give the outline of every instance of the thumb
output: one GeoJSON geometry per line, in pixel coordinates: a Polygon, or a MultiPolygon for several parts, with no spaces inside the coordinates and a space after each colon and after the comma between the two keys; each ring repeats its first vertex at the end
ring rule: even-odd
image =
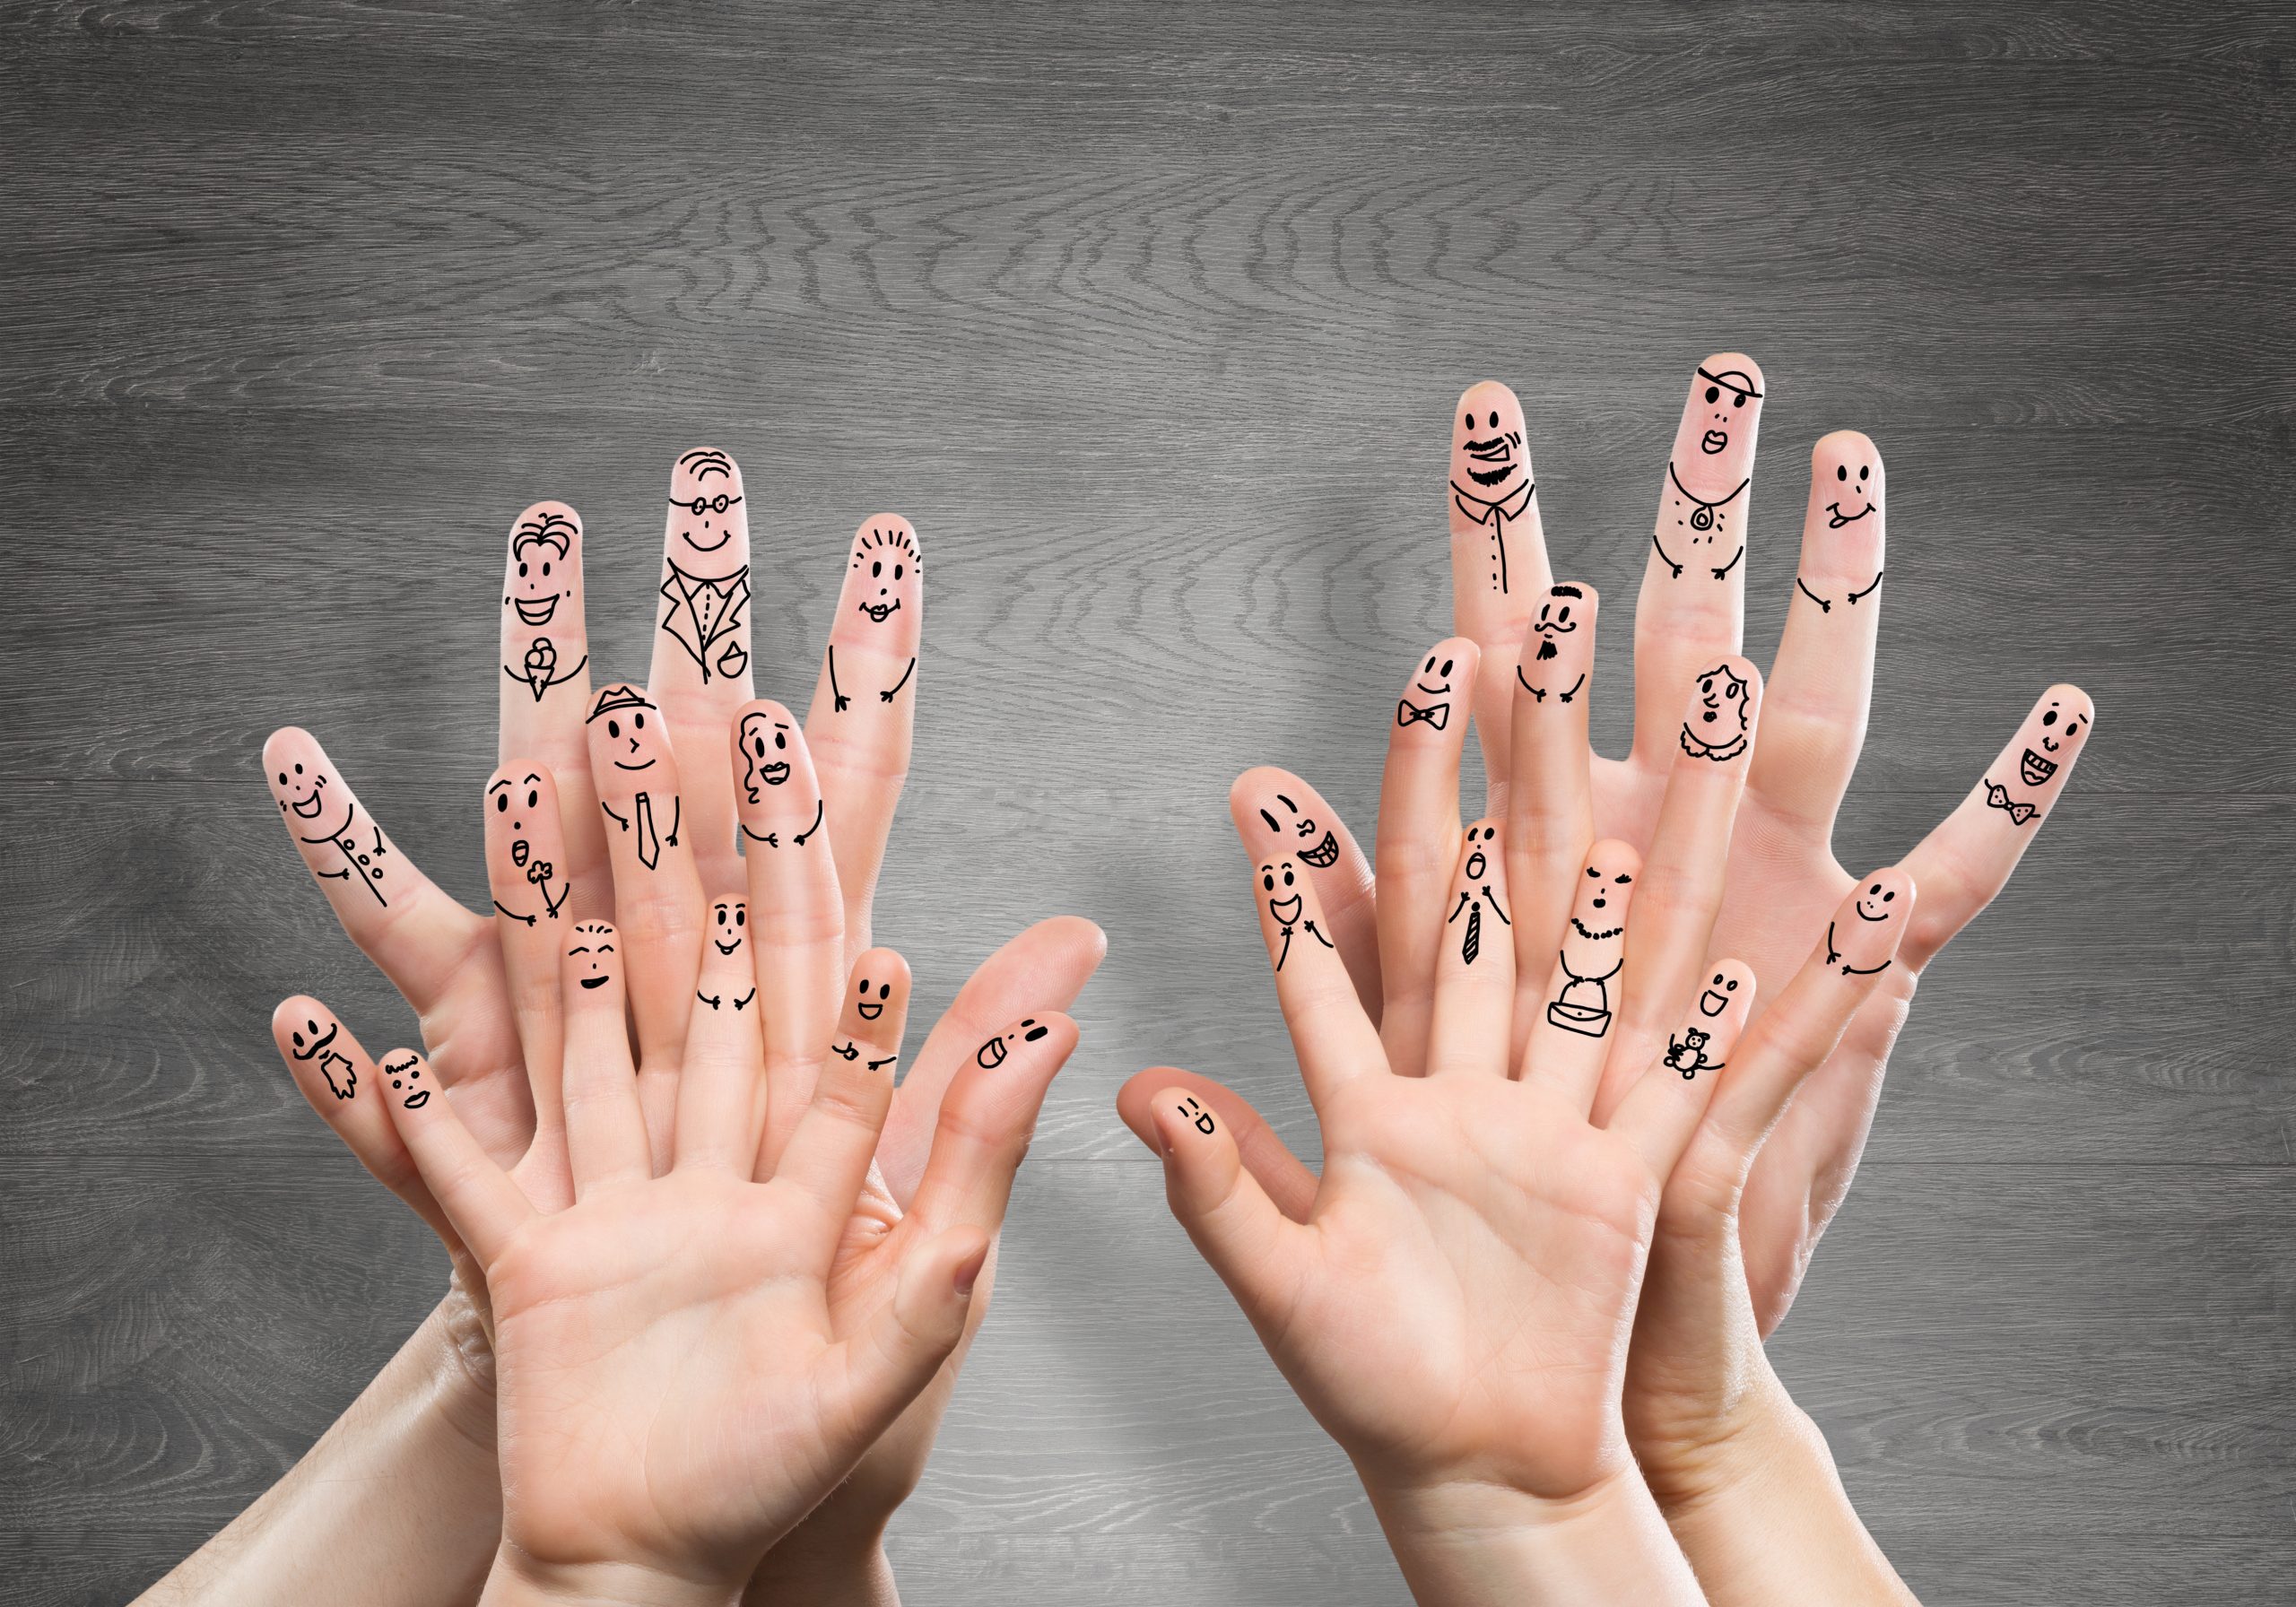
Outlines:
{"type": "Polygon", "coordinates": [[[1168,1198],[1175,1217],[1254,1323],[1265,1332],[1282,1325],[1294,1289],[1302,1227],[1285,1216],[1243,1161],[1232,1131],[1184,1086],[1168,1086],[1152,1099],[1152,1111],[1157,1143],[1165,1159],[1168,1198]]]}
{"type": "Polygon", "coordinates": [[[891,1427],[909,1403],[926,1387],[963,1336],[976,1284],[991,1248],[991,1236],[976,1227],[960,1225],[931,1238],[904,1258],[894,1296],[867,1318],[861,1329],[830,1353],[842,1361],[838,1384],[823,1392],[860,1436],[853,1450],[856,1457],[891,1427]]]}

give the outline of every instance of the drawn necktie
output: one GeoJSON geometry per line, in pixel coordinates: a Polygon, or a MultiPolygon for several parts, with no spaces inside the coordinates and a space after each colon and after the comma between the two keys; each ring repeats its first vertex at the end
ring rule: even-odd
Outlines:
{"type": "Polygon", "coordinates": [[[659,843],[654,824],[649,795],[642,793],[636,797],[636,826],[639,837],[639,856],[643,864],[650,871],[657,866],[659,854],[659,843]]]}
{"type": "Polygon", "coordinates": [[[1476,961],[1480,951],[1482,917],[1480,902],[1471,901],[1469,907],[1468,920],[1462,948],[1463,962],[1471,966],[1476,961]]]}

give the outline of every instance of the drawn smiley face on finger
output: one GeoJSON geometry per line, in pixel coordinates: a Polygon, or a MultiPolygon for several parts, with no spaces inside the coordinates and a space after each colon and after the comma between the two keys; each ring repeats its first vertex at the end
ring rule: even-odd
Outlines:
{"type": "Polygon", "coordinates": [[[1745,413],[1750,403],[1758,404],[1762,395],[1758,379],[1726,359],[1716,359],[1712,369],[1703,365],[1697,369],[1692,392],[1694,409],[1703,424],[1698,444],[1701,455],[1716,456],[1728,450],[1734,429],[1751,428],[1752,417],[1745,413]]]}
{"type": "Polygon", "coordinates": [[[873,1021],[881,1018],[888,1008],[894,985],[890,980],[880,980],[874,986],[870,979],[865,976],[857,981],[855,1011],[862,1020],[873,1021]]]}
{"type": "Polygon", "coordinates": [[[389,1080],[391,1088],[401,1092],[403,1108],[411,1110],[420,1109],[429,1103],[431,1090],[422,1084],[420,1060],[410,1053],[403,1060],[390,1059],[386,1061],[380,1069],[389,1080]]]}
{"type": "MultiPolygon", "coordinates": [[[[2047,753],[2055,754],[2077,739],[2090,722],[2091,713],[2086,704],[2074,699],[2060,696],[2049,699],[2040,717],[2039,729],[2039,745],[2047,753]]],[[[2055,772],[2056,764],[2050,761],[2048,770],[2039,779],[2045,780],[2055,772]]]]}
{"type": "Polygon", "coordinates": [[[1699,676],[1690,711],[1682,727],[1679,743],[1684,754],[1721,763],[1736,757],[1747,749],[1752,722],[1752,692],[1751,668],[1742,674],[1734,660],[1726,660],[1699,676]]]}
{"type": "Polygon", "coordinates": [[[1887,969],[1892,961],[1905,915],[1911,906],[1911,881],[1893,867],[1875,873],[1851,889],[1847,909],[1830,922],[1826,935],[1826,964],[1838,968],[1843,976],[1867,976],[1887,969]]]}
{"type": "Polygon", "coordinates": [[[787,757],[790,725],[761,712],[745,715],[739,725],[739,741],[744,761],[743,783],[750,803],[761,802],[761,787],[778,787],[787,783],[792,770],[787,757]]]}
{"type": "Polygon", "coordinates": [[[1709,1018],[1718,1017],[1727,1008],[1740,986],[1740,979],[1718,970],[1700,996],[1698,1005],[1701,1015],[1709,1018]]]}
{"type": "Polygon", "coordinates": [[[674,543],[697,555],[718,553],[747,530],[740,469],[726,453],[710,447],[686,452],[674,465],[669,499],[669,520],[674,543]]]}
{"type": "Polygon", "coordinates": [[[883,625],[902,612],[918,572],[918,556],[914,532],[906,521],[886,516],[863,526],[849,558],[848,587],[852,611],[873,624],[883,625]]]}
{"type": "Polygon", "coordinates": [[[315,821],[326,807],[328,777],[323,772],[299,761],[274,773],[281,810],[304,821],[315,821]]]}
{"type": "Polygon", "coordinates": [[[664,734],[658,708],[637,688],[627,685],[607,687],[600,695],[587,722],[595,733],[603,731],[606,754],[614,769],[635,774],[652,769],[660,759],[659,744],[664,734]]]}
{"type": "Polygon", "coordinates": [[[505,605],[520,625],[535,630],[553,624],[561,605],[572,598],[579,571],[578,551],[581,530],[572,509],[560,503],[537,503],[522,513],[510,534],[505,605]]]}
{"type": "Polygon", "coordinates": [[[1438,733],[1447,730],[1454,686],[1452,677],[1458,662],[1454,653],[1445,650],[1453,645],[1446,642],[1431,654],[1417,669],[1405,696],[1398,700],[1396,723],[1399,730],[1421,724],[1438,733]]]}
{"type": "Polygon", "coordinates": [[[718,955],[731,957],[741,950],[746,939],[746,903],[742,900],[718,900],[713,905],[709,938],[718,955]]]}
{"type": "Polygon", "coordinates": [[[1299,876],[1290,861],[1279,861],[1261,865],[1261,881],[1268,911],[1281,927],[1289,927],[1298,922],[1302,912],[1303,899],[1299,889],[1299,876]]]}
{"type": "Polygon", "coordinates": [[[1272,802],[1283,811],[1282,818],[1265,806],[1257,812],[1270,831],[1281,838],[1288,834],[1307,846],[1296,851],[1295,856],[1300,862],[1318,870],[1329,869],[1337,863],[1341,849],[1335,832],[1322,825],[1284,793],[1272,794],[1272,802]]]}
{"type": "Polygon", "coordinates": [[[975,1055],[976,1063],[985,1069],[994,1070],[1004,1064],[1011,1045],[1019,1042],[1035,1042],[1048,1036],[1050,1029],[1032,1018],[1022,1021],[1015,1031],[991,1038],[980,1046],[975,1055]]]}
{"type": "Polygon", "coordinates": [[[616,960],[615,928],[602,923],[578,924],[573,929],[567,956],[569,973],[582,991],[592,992],[603,987],[614,978],[616,960]]]}

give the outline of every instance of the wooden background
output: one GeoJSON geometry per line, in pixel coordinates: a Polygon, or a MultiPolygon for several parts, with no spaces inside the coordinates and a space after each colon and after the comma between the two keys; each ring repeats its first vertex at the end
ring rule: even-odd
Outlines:
{"type": "MultiPolygon", "coordinates": [[[[304,1108],[265,1038],[274,1000],[316,987],[377,1047],[411,1031],[405,1010],[339,934],[276,826],[256,754],[278,723],[316,730],[399,841],[462,896],[483,899],[477,791],[491,761],[500,537],[522,504],[554,495],[585,513],[599,668],[642,674],[668,465],[705,440],[744,460],[758,543],[760,690],[804,697],[849,530],[880,507],[910,514],[934,559],[919,747],[878,924],[916,962],[923,1021],[1010,929],[1061,909],[1099,918],[1113,946],[1016,1198],[996,1315],[893,1551],[910,1603],[1374,1603],[1402,1594],[1361,1497],[1164,1212],[1158,1170],[1112,1116],[1119,1081],[1164,1058],[1235,1080],[1313,1150],[1222,804],[1228,778],[1263,759],[1304,770],[1367,830],[1397,666],[1448,625],[1441,487],[1452,397],[1486,374],[1524,392],[1557,568],[1631,598],[1689,368],[1716,348],[1754,352],[1771,386],[1749,576],[1749,649],[1766,660],[1789,594],[1809,441],[1837,425],[1868,430],[1889,455],[1893,535],[1874,721],[1839,847],[1852,866],[1894,857],[1956,800],[2043,684],[2078,680],[2102,710],[2096,743],[2009,893],[1926,979],[1855,1194],[1776,1350],[1879,1538],[1932,1603],[2286,1600],[2296,1588],[2296,1194],[2292,1183],[2292,523],[2296,216],[2288,15],[2226,5],[1376,5],[483,6],[463,0],[11,4],[0,11],[0,494],[9,622],[0,651],[0,1591],[13,1603],[121,1601],[222,1524],[308,1446],[435,1299],[444,1261],[304,1108]]],[[[1624,685],[1625,612],[1605,635],[1604,675],[1624,685]]]]}

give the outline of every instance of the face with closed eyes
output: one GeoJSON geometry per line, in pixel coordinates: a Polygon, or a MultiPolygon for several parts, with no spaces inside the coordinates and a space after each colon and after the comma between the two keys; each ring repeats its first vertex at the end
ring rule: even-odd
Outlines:
{"type": "Polygon", "coordinates": [[[613,928],[599,924],[581,924],[573,928],[571,942],[567,951],[568,973],[583,991],[593,991],[603,987],[613,978],[617,961],[613,928]]]}
{"type": "Polygon", "coordinates": [[[903,608],[906,584],[917,567],[915,539],[904,521],[864,526],[851,557],[849,568],[854,610],[873,623],[883,624],[903,608]]]}
{"type": "Polygon", "coordinates": [[[761,802],[761,788],[781,786],[788,781],[792,770],[787,758],[790,725],[759,712],[744,717],[739,728],[739,740],[744,760],[743,783],[750,803],[761,802]]]}
{"type": "Polygon", "coordinates": [[[1286,795],[1279,792],[1271,795],[1268,805],[1257,810],[1259,817],[1279,838],[1293,838],[1303,845],[1295,855],[1301,863],[1318,869],[1327,869],[1337,863],[1341,848],[1335,833],[1286,795]]]}
{"type": "Polygon", "coordinates": [[[1622,934],[1628,891],[1634,882],[1633,870],[1624,862],[1613,863],[1599,858],[1585,867],[1570,925],[1573,937],[1589,941],[1609,941],[1622,934]]]}

